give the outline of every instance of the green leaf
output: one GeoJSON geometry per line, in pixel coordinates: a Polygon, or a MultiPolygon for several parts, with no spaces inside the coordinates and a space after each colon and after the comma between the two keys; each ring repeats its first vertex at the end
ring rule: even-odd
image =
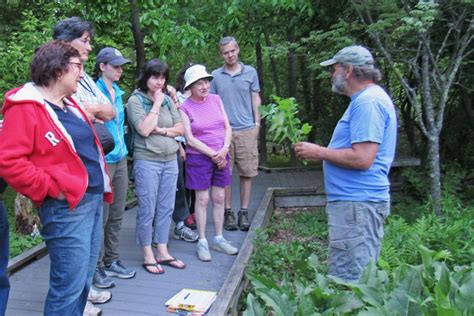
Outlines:
{"type": "Polygon", "coordinates": [[[333,311],[337,313],[349,313],[356,310],[360,308],[364,305],[362,301],[356,297],[355,297],[353,293],[345,292],[339,292],[334,295],[329,305],[333,307],[333,311]]]}
{"type": "Polygon", "coordinates": [[[256,291],[258,296],[264,301],[265,301],[266,305],[274,311],[276,316],[289,316],[294,315],[297,309],[296,302],[290,300],[288,295],[279,291],[275,289],[265,289],[261,288],[256,291]]]}
{"type": "Polygon", "coordinates": [[[396,286],[391,293],[389,300],[385,305],[387,310],[396,312],[399,315],[417,315],[421,314],[420,306],[415,302],[421,298],[422,290],[422,284],[421,271],[415,267],[404,265],[397,270],[399,277],[393,281],[397,282],[396,286]]]}
{"type": "Polygon", "coordinates": [[[269,279],[256,273],[252,273],[251,272],[247,273],[247,276],[252,283],[252,284],[256,289],[265,288],[279,288],[278,285],[269,279]]]}
{"type": "Polygon", "coordinates": [[[259,316],[264,315],[264,309],[252,293],[249,293],[246,300],[247,306],[246,310],[244,311],[242,315],[245,316],[259,316]]]}
{"type": "Polygon", "coordinates": [[[474,270],[470,270],[463,274],[462,278],[459,281],[459,290],[455,293],[454,302],[455,306],[456,306],[467,314],[470,315],[474,314],[474,270]]]}
{"type": "Polygon", "coordinates": [[[437,290],[445,296],[448,296],[450,291],[451,286],[450,273],[445,263],[443,262],[435,272],[437,280],[436,288],[435,289],[437,290]]]}

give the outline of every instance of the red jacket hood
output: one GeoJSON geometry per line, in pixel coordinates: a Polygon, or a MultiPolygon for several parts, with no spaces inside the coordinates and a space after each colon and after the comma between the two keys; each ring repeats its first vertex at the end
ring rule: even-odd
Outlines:
{"type": "MultiPolygon", "coordinates": [[[[60,192],[64,193],[71,207],[74,208],[81,200],[87,187],[87,180],[84,185],[83,178],[87,179],[87,172],[75,149],[72,139],[50,105],[46,103],[43,97],[32,82],[6,92],[2,112],[4,116],[4,127],[0,134],[0,174],[16,191],[29,197],[37,206],[41,205],[47,196],[56,198],[60,192]],[[45,141],[45,133],[53,133],[58,141],[57,144],[52,145],[45,141]]],[[[112,194],[112,188],[103,152],[98,138],[93,128],[96,143],[100,150],[99,160],[104,174],[105,194],[104,198],[106,202],[111,203],[113,198],[112,194]]],[[[71,97],[66,97],[65,102],[69,110],[92,126],[87,116],[71,97]]]]}

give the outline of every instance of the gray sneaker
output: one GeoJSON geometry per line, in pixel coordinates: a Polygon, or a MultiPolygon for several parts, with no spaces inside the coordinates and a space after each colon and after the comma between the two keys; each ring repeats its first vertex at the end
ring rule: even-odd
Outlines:
{"type": "Polygon", "coordinates": [[[115,283],[108,277],[107,276],[104,270],[104,267],[97,267],[94,274],[93,279],[93,285],[98,288],[103,289],[111,288],[115,286],[115,283]]]}
{"type": "Polygon", "coordinates": [[[205,244],[201,242],[198,242],[197,247],[197,253],[199,260],[204,261],[206,262],[211,261],[211,255],[207,243],[205,244]]]}
{"type": "Polygon", "coordinates": [[[223,238],[219,241],[214,243],[212,247],[212,249],[230,255],[235,255],[238,253],[238,249],[230,244],[228,241],[223,238]]]}
{"type": "Polygon", "coordinates": [[[104,304],[110,301],[112,297],[112,293],[109,291],[98,291],[94,289],[91,286],[88,296],[88,301],[92,303],[93,304],[104,304]]]}
{"type": "Polygon", "coordinates": [[[88,301],[87,301],[83,314],[83,316],[101,316],[102,314],[102,310],[96,307],[91,303],[88,301]]]}
{"type": "Polygon", "coordinates": [[[120,260],[116,260],[118,261],[115,261],[110,264],[106,264],[105,267],[105,274],[109,277],[116,277],[122,279],[129,279],[135,277],[136,273],[134,270],[129,269],[125,267],[121,264],[120,260]]]}
{"type": "Polygon", "coordinates": [[[189,242],[197,242],[199,238],[199,235],[191,230],[191,229],[184,225],[182,225],[179,229],[177,228],[174,229],[174,238],[179,240],[183,240],[189,242]]]}

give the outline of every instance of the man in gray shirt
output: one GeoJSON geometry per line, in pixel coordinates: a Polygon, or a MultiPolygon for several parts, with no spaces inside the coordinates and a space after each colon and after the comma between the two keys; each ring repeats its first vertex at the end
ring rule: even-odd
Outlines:
{"type": "MultiPolygon", "coordinates": [[[[252,178],[258,174],[258,139],[260,124],[260,115],[258,109],[261,103],[259,82],[256,70],[251,66],[239,62],[239,56],[240,50],[236,39],[232,37],[223,37],[219,43],[221,56],[226,64],[212,72],[214,78],[211,82],[211,92],[219,95],[223,101],[225,110],[229,119],[232,129],[232,139],[230,147],[231,165],[236,164],[240,174],[240,210],[238,214],[238,227],[245,232],[249,229],[248,210],[252,182],[252,178]]],[[[236,219],[231,207],[231,186],[226,187],[224,229],[229,230],[237,230],[236,219]]]]}

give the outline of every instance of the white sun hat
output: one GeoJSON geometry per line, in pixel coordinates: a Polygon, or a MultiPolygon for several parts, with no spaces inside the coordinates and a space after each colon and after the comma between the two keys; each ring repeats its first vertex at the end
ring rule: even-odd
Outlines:
{"type": "Polygon", "coordinates": [[[197,81],[201,79],[205,79],[212,80],[213,76],[209,74],[206,70],[205,66],[197,64],[196,64],[187,69],[184,75],[185,83],[184,89],[186,89],[191,85],[197,81]]]}

